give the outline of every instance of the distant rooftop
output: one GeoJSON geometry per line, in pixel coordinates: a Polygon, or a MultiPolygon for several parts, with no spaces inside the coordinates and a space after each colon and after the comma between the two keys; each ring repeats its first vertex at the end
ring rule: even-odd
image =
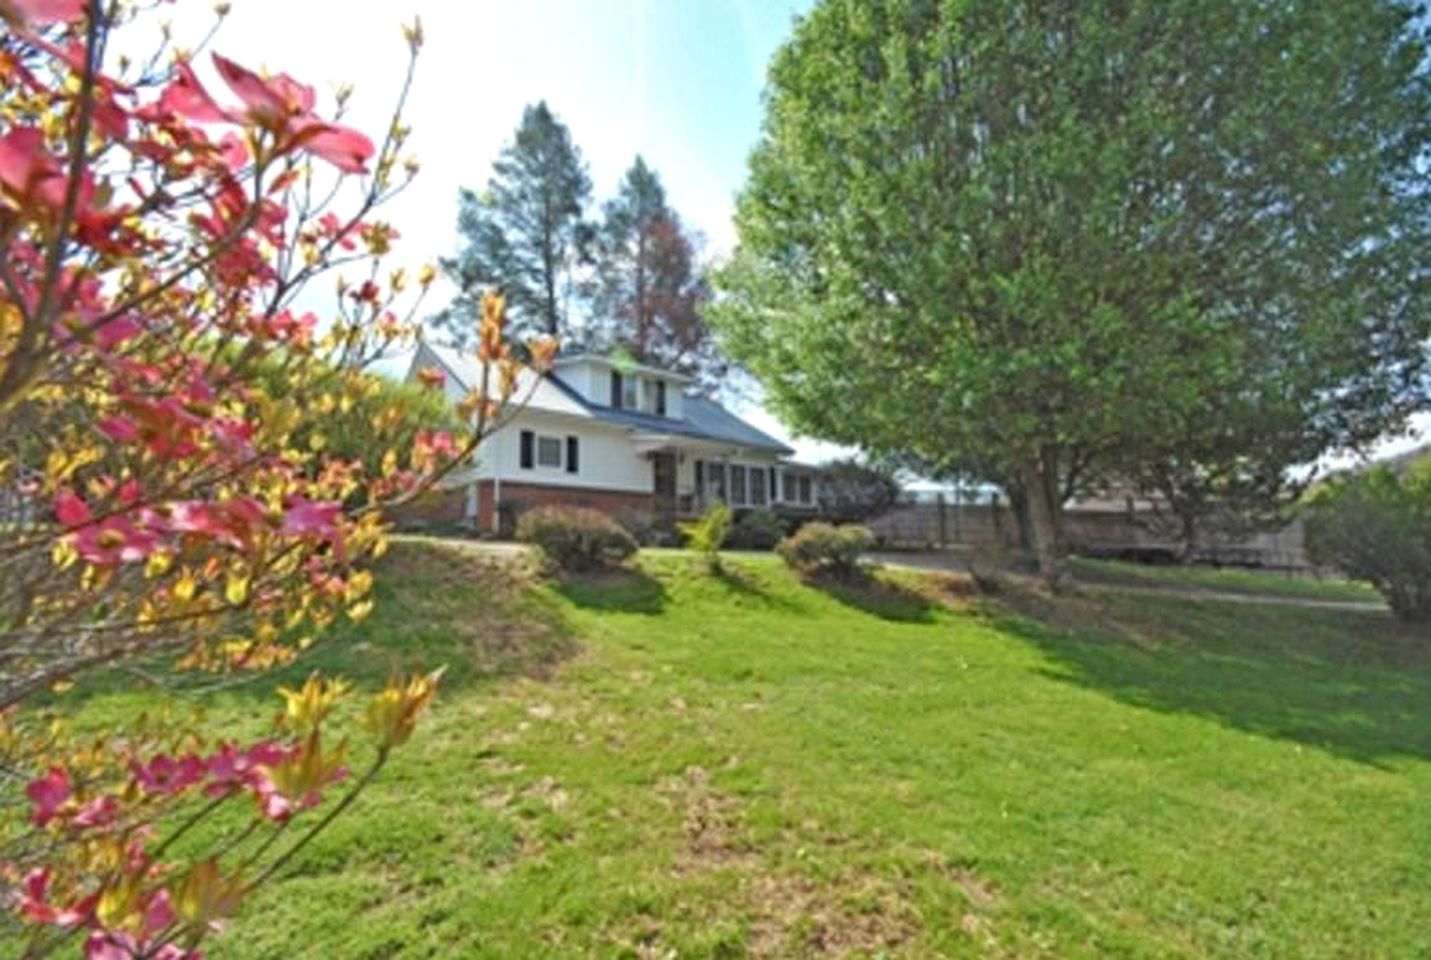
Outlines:
{"type": "Polygon", "coordinates": [[[1431,459],[1431,443],[1427,443],[1412,450],[1377,462],[1377,465],[1384,465],[1397,472],[1408,470],[1417,464],[1431,459]]]}

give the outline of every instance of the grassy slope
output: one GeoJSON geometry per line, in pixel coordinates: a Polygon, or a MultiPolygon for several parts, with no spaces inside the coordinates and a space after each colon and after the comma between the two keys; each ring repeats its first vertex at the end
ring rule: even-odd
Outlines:
{"type": "MultiPolygon", "coordinates": [[[[1089,604],[1056,613],[1051,628],[1000,611],[958,612],[891,594],[833,594],[799,585],[772,561],[740,559],[732,576],[693,575],[684,557],[647,558],[639,575],[523,591],[484,588],[464,562],[409,545],[390,564],[379,612],[346,647],[336,640],[322,656],[375,683],[391,656],[454,663],[453,682],[427,727],[362,804],[302,857],[295,875],[265,895],[211,953],[217,958],[637,956],[852,955],[1413,956],[1431,944],[1431,820],[1431,667],[1406,655],[1381,616],[1099,593],[1111,631],[1088,632],[1089,604]],[[545,680],[490,673],[544,673],[570,630],[585,648],[545,680]]],[[[216,716],[253,705],[243,690],[217,697],[216,716]]],[[[96,698],[101,711],[141,693],[96,698]]]]}
{"type": "Polygon", "coordinates": [[[1245,569],[1145,565],[1089,559],[1074,559],[1072,565],[1077,576],[1086,583],[1183,588],[1221,592],[1310,599],[1378,603],[1381,599],[1375,590],[1367,584],[1338,579],[1295,576],[1245,569]]]}

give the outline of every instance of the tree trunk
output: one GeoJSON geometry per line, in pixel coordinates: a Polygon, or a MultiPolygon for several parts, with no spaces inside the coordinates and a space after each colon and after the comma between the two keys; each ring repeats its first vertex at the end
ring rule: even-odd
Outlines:
{"type": "Polygon", "coordinates": [[[1019,548],[1024,551],[1032,552],[1033,546],[1028,497],[1020,484],[1012,483],[1006,487],[1011,509],[1016,521],[1017,535],[1019,548]]]}
{"type": "Polygon", "coordinates": [[[1062,503],[1053,492],[1057,485],[1056,476],[1050,477],[1047,471],[1049,457],[1034,455],[1023,461],[1019,469],[1019,480],[1027,498],[1031,544],[1037,563],[1040,578],[1051,591],[1060,592],[1070,586],[1070,576],[1064,560],[1062,539],[1059,528],[1062,503]]]}
{"type": "Polygon", "coordinates": [[[1197,514],[1193,508],[1185,508],[1179,512],[1179,525],[1180,533],[1177,551],[1177,559],[1180,564],[1187,564],[1192,562],[1195,552],[1197,528],[1197,514]]]}

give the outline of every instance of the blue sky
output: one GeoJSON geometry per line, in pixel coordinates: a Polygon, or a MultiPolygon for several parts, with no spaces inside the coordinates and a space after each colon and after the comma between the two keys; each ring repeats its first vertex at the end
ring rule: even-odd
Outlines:
{"type": "MultiPolygon", "coordinates": [[[[345,81],[356,85],[351,114],[354,124],[373,133],[383,129],[406,62],[399,24],[419,14],[427,36],[407,113],[422,171],[415,184],[383,213],[402,233],[400,254],[415,265],[454,251],[457,189],[486,183],[494,157],[511,134],[525,105],[543,98],[568,126],[589,165],[597,200],[610,195],[638,152],[660,173],[672,204],[706,239],[707,253],[719,256],[735,243],[730,216],[760,124],[765,65],[810,0],[517,0],[470,2],[427,0],[397,4],[335,0],[237,0],[212,49],[247,65],[279,68],[326,91],[345,81]]],[[[819,461],[840,450],[795,437],[751,401],[732,403],[758,426],[792,442],[802,459],[819,461]]],[[[190,2],[172,8],[178,37],[198,38],[207,22],[209,4],[190,2]]]]}
{"type": "MultiPolygon", "coordinates": [[[[406,116],[414,131],[411,145],[424,167],[414,186],[384,211],[404,235],[399,253],[414,266],[452,252],[457,187],[484,185],[492,161],[513,130],[525,105],[544,98],[571,130],[590,167],[597,199],[609,195],[637,152],[660,172],[674,207],[707,238],[708,252],[719,256],[735,243],[730,219],[734,196],[744,180],[746,158],[759,133],[764,68],[810,0],[415,0],[396,5],[366,0],[237,0],[213,48],[249,66],[271,65],[326,90],[344,81],[356,84],[351,122],[371,132],[383,130],[406,63],[399,23],[421,15],[427,39],[406,116]]],[[[802,459],[818,462],[841,450],[793,436],[753,402],[735,402],[736,409],[755,424],[793,443],[802,459]]],[[[160,8],[175,21],[176,37],[198,39],[208,23],[210,4],[192,1],[160,8]]],[[[1410,445],[1403,440],[1388,445],[1393,451],[1410,445]]]]}
{"type": "MultiPolygon", "coordinates": [[[[743,180],[746,156],[758,133],[764,67],[808,0],[516,0],[463,3],[420,0],[403,4],[333,0],[237,0],[213,48],[250,65],[270,64],[322,88],[341,81],[355,82],[354,117],[360,127],[381,128],[405,58],[397,25],[414,14],[421,15],[427,39],[407,115],[424,171],[412,193],[389,210],[407,235],[405,246],[414,257],[450,252],[457,187],[485,183],[490,163],[519,120],[523,106],[543,98],[567,124],[589,163],[598,197],[609,194],[638,151],[663,175],[673,204],[721,250],[733,240],[729,219],[732,198],[743,180]]],[[[208,5],[193,2],[174,8],[183,33],[195,37],[208,5]]]]}

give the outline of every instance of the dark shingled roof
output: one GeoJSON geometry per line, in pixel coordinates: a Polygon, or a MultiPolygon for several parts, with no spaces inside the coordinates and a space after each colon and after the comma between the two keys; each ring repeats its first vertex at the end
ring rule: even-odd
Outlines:
{"type": "Polygon", "coordinates": [[[585,407],[599,420],[657,434],[664,433],[717,441],[745,447],[766,450],[784,456],[792,454],[791,448],[742,420],[714,401],[697,394],[684,394],[682,418],[663,417],[638,411],[619,409],[593,403],[582,396],[555,374],[548,374],[548,380],[585,407]]]}
{"type": "MultiPolygon", "coordinates": [[[[545,380],[590,413],[594,419],[656,434],[669,434],[709,440],[749,448],[769,451],[781,456],[789,456],[794,452],[790,447],[747,423],[714,401],[697,394],[684,393],[683,418],[661,417],[637,411],[619,409],[590,402],[555,373],[548,373],[545,380]]],[[[478,370],[475,360],[448,349],[431,344],[423,344],[465,387],[471,388],[477,380],[478,370]]]]}

